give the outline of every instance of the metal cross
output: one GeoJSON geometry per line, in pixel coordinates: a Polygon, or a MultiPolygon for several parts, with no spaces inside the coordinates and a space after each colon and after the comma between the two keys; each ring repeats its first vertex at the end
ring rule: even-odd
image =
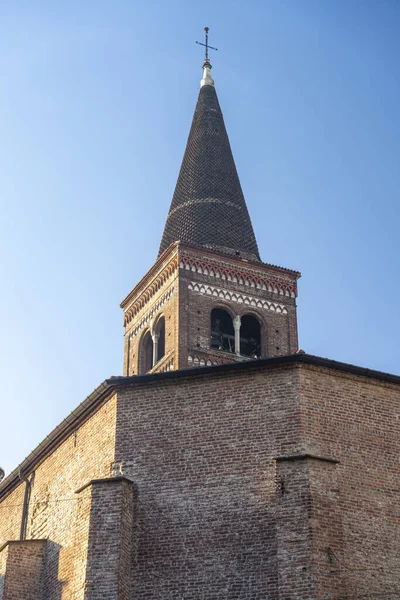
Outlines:
{"type": "Polygon", "coordinates": [[[205,60],[208,61],[208,50],[211,49],[215,50],[215,51],[219,50],[217,48],[209,46],[208,41],[208,34],[209,28],[207,27],[204,28],[205,34],[205,44],[200,42],[196,41],[196,43],[205,47],[205,60]]]}

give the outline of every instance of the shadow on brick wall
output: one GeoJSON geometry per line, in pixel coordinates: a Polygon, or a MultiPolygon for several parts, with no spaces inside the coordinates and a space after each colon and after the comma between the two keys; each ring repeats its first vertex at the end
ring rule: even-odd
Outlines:
{"type": "Polygon", "coordinates": [[[61,600],[63,589],[67,582],[63,580],[58,580],[59,572],[59,559],[61,547],[60,545],[47,539],[45,554],[44,566],[42,582],[42,600],[61,600]]]}

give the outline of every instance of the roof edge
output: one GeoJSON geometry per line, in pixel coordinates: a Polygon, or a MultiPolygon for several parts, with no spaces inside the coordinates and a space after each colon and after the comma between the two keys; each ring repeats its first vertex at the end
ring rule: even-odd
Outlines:
{"type": "Polygon", "coordinates": [[[135,298],[135,294],[138,295],[142,289],[144,284],[145,280],[153,275],[154,277],[158,271],[161,267],[164,261],[170,260],[174,253],[174,249],[176,251],[178,246],[178,242],[173,242],[159,255],[155,262],[140,280],[121,302],[120,304],[120,308],[124,309],[129,301],[131,301],[135,298]]]}
{"type": "Polygon", "coordinates": [[[45,438],[4,480],[0,485],[0,500],[16,487],[19,482],[19,472],[21,471],[27,474],[51,453],[73,431],[77,424],[90,416],[96,408],[114,392],[120,388],[156,382],[222,373],[231,371],[252,370],[290,365],[299,365],[303,364],[321,367],[390,383],[400,386],[400,376],[312,355],[303,353],[287,355],[241,362],[229,363],[201,368],[197,367],[173,371],[135,376],[114,376],[104,381],[45,438]]]}
{"type": "Polygon", "coordinates": [[[19,473],[21,472],[27,474],[54,450],[71,434],[77,424],[91,415],[94,409],[98,407],[115,389],[114,378],[112,377],[103,382],[74,409],[60,424],[55,427],[33,451],[0,483],[0,499],[14,489],[16,482],[20,482],[19,473]]]}
{"type": "MultiPolygon", "coordinates": [[[[297,281],[301,276],[301,272],[291,269],[270,263],[263,262],[262,260],[254,260],[242,258],[228,253],[224,253],[222,250],[212,249],[208,247],[184,241],[175,242],[183,249],[186,248],[203,251],[211,255],[217,254],[218,256],[227,258],[234,261],[241,266],[244,263],[259,269],[266,268],[279,271],[286,275],[293,275],[297,281]]],[[[167,248],[164,252],[165,252],[169,249],[167,248]]]]}
{"type": "Polygon", "coordinates": [[[259,359],[242,362],[235,362],[202,367],[194,367],[172,371],[134,376],[117,376],[107,381],[115,383],[118,387],[123,386],[136,385],[154,381],[159,381],[173,379],[179,379],[196,375],[202,376],[208,374],[222,373],[228,371],[252,370],[262,368],[272,368],[277,366],[301,364],[306,364],[330,369],[379,380],[400,385],[400,375],[391,374],[330,359],[304,353],[298,353],[286,355],[259,359]]]}

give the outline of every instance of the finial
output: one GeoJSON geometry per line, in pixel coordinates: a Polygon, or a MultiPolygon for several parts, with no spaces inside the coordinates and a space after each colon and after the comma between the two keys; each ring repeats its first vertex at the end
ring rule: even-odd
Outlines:
{"type": "Polygon", "coordinates": [[[210,73],[212,67],[208,55],[208,50],[211,49],[217,51],[218,49],[208,45],[208,37],[209,27],[204,27],[205,35],[205,43],[203,43],[196,41],[196,43],[205,47],[205,57],[203,65],[203,78],[200,83],[200,86],[207,85],[214,85],[214,82],[211,76],[211,71],[210,73]]]}

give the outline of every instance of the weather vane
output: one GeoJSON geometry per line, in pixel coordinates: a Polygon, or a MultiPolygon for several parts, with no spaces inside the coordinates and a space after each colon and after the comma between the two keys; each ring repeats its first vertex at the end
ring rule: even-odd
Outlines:
{"type": "Polygon", "coordinates": [[[205,47],[205,61],[209,62],[208,54],[208,50],[211,49],[217,51],[218,49],[214,47],[208,45],[208,36],[209,28],[207,27],[204,28],[205,34],[205,43],[202,43],[198,41],[196,41],[196,43],[205,47]]]}

